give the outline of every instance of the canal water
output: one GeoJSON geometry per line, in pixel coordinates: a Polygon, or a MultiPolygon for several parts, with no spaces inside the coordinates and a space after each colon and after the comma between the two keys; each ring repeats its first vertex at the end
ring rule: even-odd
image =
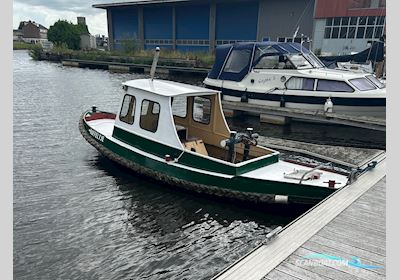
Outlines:
{"type": "MultiPolygon", "coordinates": [[[[140,75],[111,73],[107,71],[64,67],[55,63],[32,61],[26,51],[13,51],[14,94],[13,135],[14,171],[13,177],[14,213],[14,279],[208,279],[229,264],[254,248],[272,228],[288,224],[304,210],[279,208],[269,209],[257,209],[227,203],[176,191],[160,184],[138,177],[103,157],[83,139],[78,130],[78,120],[82,112],[95,104],[102,110],[116,111],[121,97],[121,83],[126,80],[141,77],[140,75]]],[[[304,135],[303,139],[323,140],[323,126],[306,127],[306,133],[297,127],[288,132],[278,126],[258,126],[261,135],[294,138],[304,135]]],[[[333,141],[351,142],[357,131],[352,134],[348,131],[336,138],[332,136],[333,141]]],[[[242,128],[256,123],[251,120],[231,122],[235,127],[242,128]]],[[[357,144],[369,145],[368,141],[356,140],[357,144]]]]}

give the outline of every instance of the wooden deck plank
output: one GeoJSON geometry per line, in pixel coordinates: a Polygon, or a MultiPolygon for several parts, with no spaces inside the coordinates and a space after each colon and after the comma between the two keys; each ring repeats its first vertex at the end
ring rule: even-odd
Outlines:
{"type": "MultiPolygon", "coordinates": [[[[327,263],[322,266],[332,268],[338,271],[341,271],[348,274],[352,275],[352,277],[358,277],[362,279],[369,280],[374,280],[385,279],[385,275],[379,274],[374,271],[359,268],[346,265],[340,266],[342,265],[335,265],[327,263]]],[[[301,257],[309,254],[318,253],[324,253],[322,252],[312,251],[301,247],[293,254],[295,254],[301,257]]],[[[314,266],[311,267],[314,268],[314,266]]]]}
{"type": "MultiPolygon", "coordinates": [[[[303,268],[295,264],[290,263],[285,261],[280,264],[276,269],[277,270],[285,273],[303,280],[325,280],[327,279],[326,275],[321,275],[317,273],[303,268]]],[[[330,279],[334,280],[337,278],[328,278],[328,279],[330,279]]]]}
{"type": "Polygon", "coordinates": [[[385,175],[385,159],[373,169],[362,176],[350,186],[342,189],[288,226],[285,230],[281,232],[275,240],[269,244],[261,246],[256,249],[214,277],[213,279],[260,279],[287,258],[310,238],[321,230],[331,221],[367,191],[378,183],[385,175]]]}
{"type": "Polygon", "coordinates": [[[384,255],[386,251],[386,241],[372,237],[362,232],[351,232],[350,228],[345,231],[341,229],[337,229],[332,227],[323,228],[319,234],[328,238],[331,236],[335,238],[338,242],[343,242],[347,244],[353,244],[355,247],[368,249],[373,252],[379,252],[384,255]]]}
{"type": "Polygon", "coordinates": [[[380,265],[384,265],[385,263],[385,256],[380,254],[355,247],[344,243],[340,243],[323,237],[319,235],[315,235],[308,241],[303,245],[303,247],[307,248],[309,242],[311,242],[319,244],[322,246],[329,248],[337,249],[344,252],[353,252],[354,255],[359,256],[364,256],[368,259],[380,265]]]}
{"type": "MultiPolygon", "coordinates": [[[[279,271],[275,270],[277,271],[274,271],[269,275],[263,278],[263,279],[268,280],[301,280],[301,279],[287,274],[283,272],[279,271]]],[[[243,279],[245,279],[244,277],[243,279]]]]}
{"type": "Polygon", "coordinates": [[[375,226],[371,224],[360,222],[362,221],[350,220],[351,219],[343,220],[336,219],[330,223],[329,226],[334,228],[341,229],[347,228],[348,229],[357,230],[366,234],[373,236],[377,238],[385,239],[386,237],[386,232],[384,228],[380,228],[375,226]]]}
{"type": "Polygon", "coordinates": [[[323,277],[327,280],[335,279],[346,280],[363,280],[363,279],[357,276],[351,275],[345,272],[337,270],[334,268],[323,266],[299,266],[299,261],[303,260],[302,256],[298,256],[296,252],[295,252],[280,264],[278,267],[271,271],[271,272],[278,268],[282,265],[285,264],[291,264],[300,268],[304,270],[307,270],[311,272],[319,275],[323,277]]]}
{"type": "Polygon", "coordinates": [[[384,233],[377,231],[374,227],[369,224],[366,224],[362,225],[362,223],[357,223],[352,220],[349,219],[349,221],[337,220],[332,221],[326,228],[329,229],[341,230],[344,233],[342,234],[350,232],[353,234],[357,234],[356,228],[360,233],[362,231],[367,234],[369,234],[372,236],[381,236],[385,239],[385,231],[384,233]]]}
{"type": "Polygon", "coordinates": [[[361,217],[361,218],[351,216],[343,213],[336,218],[335,217],[335,222],[347,222],[351,225],[354,224],[358,224],[367,228],[374,229],[380,232],[385,233],[386,231],[386,222],[383,220],[372,220],[365,218],[361,217]]]}
{"type": "MultiPolygon", "coordinates": [[[[368,251],[357,249],[353,247],[349,247],[348,250],[343,250],[343,248],[334,248],[321,244],[310,241],[307,241],[301,248],[308,249],[306,250],[314,251],[325,254],[339,256],[344,258],[349,259],[353,256],[359,257],[363,264],[364,263],[377,266],[385,266],[385,257],[368,252],[368,251]]],[[[375,273],[382,274],[381,270],[373,270],[375,273]]]]}

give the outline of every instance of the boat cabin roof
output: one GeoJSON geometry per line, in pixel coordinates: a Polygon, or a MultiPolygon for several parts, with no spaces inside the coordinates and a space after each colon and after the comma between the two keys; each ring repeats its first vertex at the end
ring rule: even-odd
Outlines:
{"type": "Polygon", "coordinates": [[[123,83],[124,87],[125,86],[142,90],[159,95],[169,97],[184,95],[197,95],[195,96],[217,94],[218,91],[213,90],[202,87],[185,84],[171,81],[155,79],[154,80],[148,79],[138,79],[134,80],[131,80],[123,83]]]}

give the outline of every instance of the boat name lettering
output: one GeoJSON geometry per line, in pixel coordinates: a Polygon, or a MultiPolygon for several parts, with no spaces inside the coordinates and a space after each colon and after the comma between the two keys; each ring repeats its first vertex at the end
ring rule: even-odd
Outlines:
{"type": "Polygon", "coordinates": [[[274,76],[272,77],[265,78],[258,80],[259,85],[260,84],[264,84],[269,82],[277,80],[276,79],[276,77],[274,76]]]}
{"type": "Polygon", "coordinates": [[[89,129],[89,132],[93,137],[102,142],[104,142],[104,135],[102,135],[96,131],[92,130],[94,129],[89,129]]]}

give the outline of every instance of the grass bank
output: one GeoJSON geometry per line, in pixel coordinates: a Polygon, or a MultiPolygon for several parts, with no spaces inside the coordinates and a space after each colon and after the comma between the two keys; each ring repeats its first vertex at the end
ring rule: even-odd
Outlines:
{"type": "Polygon", "coordinates": [[[37,47],[39,45],[30,43],[23,42],[19,42],[13,41],[13,50],[31,50],[37,47]]]}
{"type": "MultiPolygon", "coordinates": [[[[46,51],[39,48],[30,53],[34,59],[41,60],[60,61],[67,59],[74,59],[85,60],[102,61],[123,63],[142,64],[151,65],[154,55],[154,50],[138,50],[129,52],[115,51],[89,50],[73,50],[62,47],[55,47],[51,50],[46,51]]],[[[214,62],[214,55],[209,53],[201,52],[181,52],[170,50],[165,50],[161,49],[159,63],[159,65],[174,66],[199,67],[202,68],[211,68],[214,62]]]]}

